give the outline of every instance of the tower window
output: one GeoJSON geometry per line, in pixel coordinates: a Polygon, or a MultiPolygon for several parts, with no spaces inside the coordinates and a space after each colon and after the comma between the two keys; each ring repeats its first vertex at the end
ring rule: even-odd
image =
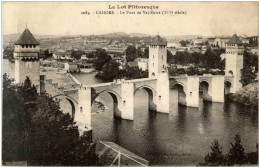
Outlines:
{"type": "Polygon", "coordinates": [[[22,45],[22,48],[24,48],[24,45],[22,45]]]}
{"type": "Polygon", "coordinates": [[[33,45],[33,48],[37,47],[35,46],[37,45],[33,45]]]}
{"type": "Polygon", "coordinates": [[[26,48],[28,48],[28,45],[26,45],[26,48]]]}

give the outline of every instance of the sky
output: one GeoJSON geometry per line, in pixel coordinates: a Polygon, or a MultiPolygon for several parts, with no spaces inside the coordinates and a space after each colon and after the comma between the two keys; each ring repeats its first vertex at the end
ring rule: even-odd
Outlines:
{"type": "MultiPolygon", "coordinates": [[[[251,36],[258,35],[258,2],[3,2],[3,13],[2,17],[3,35],[9,34],[22,33],[26,26],[26,22],[28,27],[33,34],[42,35],[96,35],[114,32],[137,33],[143,33],[151,35],[159,34],[164,36],[185,35],[194,35],[213,36],[226,35],[230,36],[234,34],[251,36]],[[160,6],[152,11],[171,11],[174,13],[177,11],[186,11],[187,15],[181,14],[156,15],[150,14],[147,15],[143,14],[119,14],[120,9],[109,9],[115,11],[115,15],[105,15],[93,14],[97,11],[107,11],[109,5],[122,6],[127,5],[150,6],[160,6]],[[80,13],[85,11],[90,11],[90,15],[80,13]]],[[[143,9],[132,10],[128,9],[122,9],[122,11],[143,11],[143,9]]]]}

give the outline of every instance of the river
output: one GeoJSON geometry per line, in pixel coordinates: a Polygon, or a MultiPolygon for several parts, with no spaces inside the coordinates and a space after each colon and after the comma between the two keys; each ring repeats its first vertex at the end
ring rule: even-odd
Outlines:
{"type": "MultiPolygon", "coordinates": [[[[204,160],[204,156],[210,151],[210,146],[214,139],[218,140],[223,149],[224,154],[228,153],[231,146],[229,142],[234,142],[234,136],[239,133],[246,152],[256,151],[256,144],[258,141],[258,120],[257,109],[252,109],[236,103],[230,102],[221,103],[205,102],[201,99],[199,108],[192,108],[183,106],[176,104],[176,99],[170,98],[170,114],[165,114],[148,111],[148,96],[146,91],[141,89],[135,95],[135,106],[134,121],[114,119],[112,109],[112,99],[109,94],[103,93],[97,98],[108,107],[108,111],[92,114],[93,141],[98,139],[108,141],[112,141],[140,156],[148,160],[150,165],[194,165],[204,160]]],[[[85,84],[101,83],[102,80],[95,78],[95,74],[73,74],[79,81],[85,84]]],[[[11,72],[13,71],[8,62],[4,60],[4,65],[3,72],[11,72]]],[[[170,97],[173,97],[173,91],[170,91],[170,97]]]]}

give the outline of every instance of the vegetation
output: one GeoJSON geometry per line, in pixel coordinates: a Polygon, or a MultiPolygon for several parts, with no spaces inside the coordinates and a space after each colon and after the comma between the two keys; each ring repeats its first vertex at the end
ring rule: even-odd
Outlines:
{"type": "Polygon", "coordinates": [[[180,43],[182,47],[185,47],[189,44],[191,43],[187,40],[181,40],[180,43]]]}
{"type": "Polygon", "coordinates": [[[243,57],[244,58],[243,65],[243,69],[241,71],[241,79],[240,81],[244,87],[250,83],[254,82],[258,74],[258,56],[254,54],[250,53],[246,51],[245,50],[243,57]]]}
{"type": "Polygon", "coordinates": [[[231,166],[235,165],[254,164],[258,164],[258,144],[256,144],[256,147],[257,151],[255,152],[245,153],[244,150],[243,146],[241,144],[241,139],[239,135],[238,134],[234,137],[235,143],[231,143],[231,147],[229,152],[227,155],[223,155],[222,150],[222,148],[216,139],[214,141],[211,146],[211,152],[206,155],[205,157],[205,161],[201,163],[199,163],[199,166],[231,166]]]}
{"type": "Polygon", "coordinates": [[[111,60],[107,62],[106,63],[102,68],[101,72],[97,75],[100,79],[101,78],[106,81],[111,81],[116,78],[117,78],[117,77],[119,73],[119,64],[113,60],[111,60]]]}
{"type": "Polygon", "coordinates": [[[201,75],[206,74],[219,75],[223,75],[225,74],[224,70],[212,70],[208,68],[200,68],[191,66],[187,68],[177,68],[176,66],[174,67],[169,67],[168,70],[170,76],[176,76],[185,74],[190,75],[201,75]]]}
{"type": "Polygon", "coordinates": [[[130,79],[147,78],[148,76],[148,70],[144,71],[140,69],[137,67],[131,67],[127,65],[126,65],[125,69],[119,69],[119,64],[113,60],[111,60],[105,64],[102,69],[96,76],[97,77],[102,79],[105,81],[109,81],[109,82],[114,80],[115,79],[130,79]]]}
{"type": "Polygon", "coordinates": [[[185,65],[192,64],[199,67],[210,68],[215,68],[224,69],[224,61],[221,61],[220,55],[225,52],[222,51],[224,50],[218,50],[214,51],[209,48],[208,48],[204,54],[196,52],[192,53],[186,52],[177,52],[175,56],[169,56],[168,55],[167,60],[169,64],[174,64],[185,65]]]}
{"type": "Polygon", "coordinates": [[[69,114],[63,114],[59,106],[59,101],[55,100],[47,94],[38,94],[35,87],[31,86],[31,82],[28,77],[23,84],[19,86],[13,84],[14,79],[10,79],[6,74],[3,77],[3,132],[2,140],[3,162],[10,161],[27,161],[29,165],[49,165],[47,166],[56,165],[98,165],[97,157],[94,153],[94,151],[89,149],[90,143],[86,141],[85,137],[80,137],[77,126],[69,114]]]}
{"type": "Polygon", "coordinates": [[[126,50],[125,53],[126,51],[126,60],[127,62],[131,62],[135,60],[135,59],[139,57],[143,57],[143,55],[139,47],[139,49],[136,49],[136,47],[131,45],[129,45],[126,50]]]}
{"type": "Polygon", "coordinates": [[[112,59],[111,58],[109,55],[107,55],[106,51],[102,49],[98,49],[96,53],[96,56],[97,58],[93,65],[94,65],[94,68],[99,71],[101,71],[103,66],[112,59]]]}
{"type": "Polygon", "coordinates": [[[121,70],[120,71],[118,77],[119,78],[130,79],[146,78],[148,77],[148,70],[144,71],[142,70],[137,67],[131,67],[127,65],[126,68],[127,69],[121,70]]]}
{"type": "Polygon", "coordinates": [[[258,93],[258,82],[253,82],[255,83],[251,83],[244,87],[240,90],[237,92],[233,94],[228,94],[226,97],[228,100],[237,102],[248,106],[257,107],[258,105],[258,98],[259,100],[258,93]]]}

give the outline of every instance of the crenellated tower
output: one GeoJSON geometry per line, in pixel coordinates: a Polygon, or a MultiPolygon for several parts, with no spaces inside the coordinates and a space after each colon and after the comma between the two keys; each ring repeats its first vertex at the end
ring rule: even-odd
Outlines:
{"type": "Polygon", "coordinates": [[[157,36],[153,38],[150,44],[149,49],[149,78],[157,78],[158,76],[158,74],[167,72],[167,42],[162,39],[158,34],[157,36]]]}
{"type": "Polygon", "coordinates": [[[38,87],[40,83],[39,68],[39,52],[40,54],[39,42],[35,39],[33,35],[27,27],[26,28],[19,38],[15,43],[14,55],[15,63],[15,82],[18,83],[23,83],[27,76],[29,77],[32,83],[33,84],[37,87],[38,87]]]}
{"type": "Polygon", "coordinates": [[[158,35],[157,36],[153,38],[150,44],[149,49],[149,78],[153,78],[157,79],[157,88],[156,92],[157,92],[155,99],[156,108],[157,112],[168,113],[169,113],[169,79],[167,67],[167,42],[164,40],[158,35]]]}
{"type": "Polygon", "coordinates": [[[234,34],[231,38],[226,44],[226,53],[225,57],[226,61],[225,66],[225,75],[228,76],[234,76],[232,88],[231,92],[234,93],[241,88],[242,88],[242,84],[240,83],[241,75],[241,69],[243,69],[243,58],[244,48],[242,42],[236,34],[234,34]]]}

